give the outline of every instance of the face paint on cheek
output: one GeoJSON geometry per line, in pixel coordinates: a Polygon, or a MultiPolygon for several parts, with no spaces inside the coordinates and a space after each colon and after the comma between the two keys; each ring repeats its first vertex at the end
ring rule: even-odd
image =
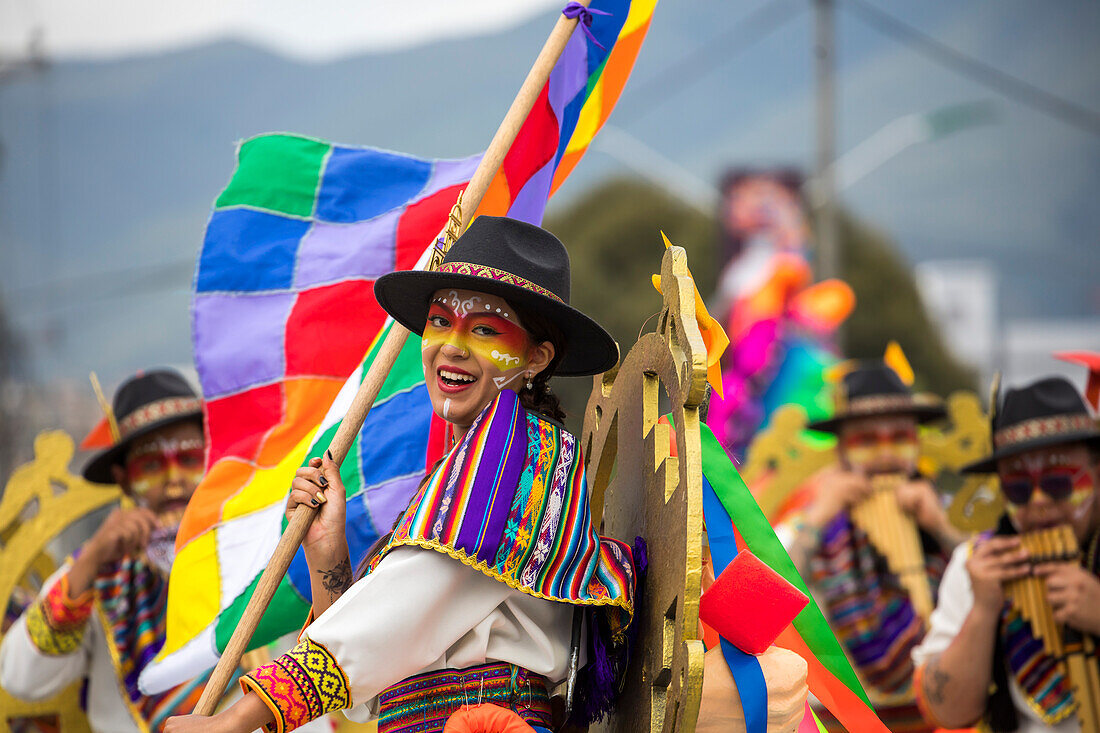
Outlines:
{"type": "Polygon", "coordinates": [[[502,372],[508,372],[514,369],[519,370],[526,368],[528,361],[527,353],[529,344],[526,332],[516,324],[498,318],[494,328],[500,332],[495,335],[470,339],[470,350],[491,363],[502,372]]]}
{"type": "Polygon", "coordinates": [[[1095,486],[1091,476],[1087,471],[1081,470],[1075,479],[1069,501],[1073,508],[1075,520],[1084,519],[1092,510],[1095,500],[1095,486]]]}
{"type": "Polygon", "coordinates": [[[443,413],[442,417],[445,419],[449,419],[449,415],[451,407],[452,401],[450,398],[445,398],[443,405],[443,413]]]}
{"type": "Polygon", "coordinates": [[[1073,522],[1080,523],[1087,519],[1092,513],[1095,501],[1095,494],[1091,489],[1087,492],[1076,492],[1072,495],[1070,500],[1073,507],[1073,522]]]}

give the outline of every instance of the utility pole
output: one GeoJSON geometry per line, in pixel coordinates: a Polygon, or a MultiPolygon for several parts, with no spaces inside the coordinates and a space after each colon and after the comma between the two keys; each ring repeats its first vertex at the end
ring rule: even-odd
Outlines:
{"type": "Polygon", "coordinates": [[[840,276],[840,256],[838,244],[835,208],[836,202],[835,167],[835,73],[834,20],[835,0],[813,0],[815,9],[815,48],[816,106],[816,160],[814,183],[810,190],[816,225],[817,273],[821,279],[840,276]]]}

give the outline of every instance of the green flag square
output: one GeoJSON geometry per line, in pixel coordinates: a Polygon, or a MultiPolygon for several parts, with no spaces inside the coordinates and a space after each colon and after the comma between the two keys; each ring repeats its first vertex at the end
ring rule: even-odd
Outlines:
{"type": "Polygon", "coordinates": [[[216,208],[244,206],[300,217],[310,217],[313,213],[322,168],[332,146],[327,143],[304,137],[285,134],[266,134],[249,139],[242,144],[238,153],[238,166],[231,180],[216,202],[216,208]]]}

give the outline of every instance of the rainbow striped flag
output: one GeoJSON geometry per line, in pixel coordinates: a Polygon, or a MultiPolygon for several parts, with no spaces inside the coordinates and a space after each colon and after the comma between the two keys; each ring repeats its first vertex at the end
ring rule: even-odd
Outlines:
{"type": "Polygon", "coordinates": [[[732,522],[737,549],[747,549],[805,594],[811,600],[775,642],[777,646],[796,652],[807,661],[809,689],[849,731],[888,733],[888,729],[878,718],[840,644],[788,555],[725,450],[708,427],[702,424],[700,432],[704,482],[704,491],[712,492],[732,522]]]}
{"type": "MultiPolygon", "coordinates": [[[[169,586],[165,645],[139,678],[145,692],[161,691],[213,666],[224,649],[285,526],[284,505],[294,470],[326,449],[390,324],[373,297],[373,280],[388,271],[411,268],[425,258],[457,196],[472,175],[480,158],[432,161],[392,152],[334,144],[297,135],[269,134],[249,139],[239,146],[237,169],[215,204],[198,261],[192,305],[194,354],[205,401],[208,472],[184,514],[169,586]]],[[[573,169],[617,102],[648,30],[657,0],[594,0],[591,27],[576,29],[475,213],[509,216],[540,224],[547,201],[573,169]]],[[[416,340],[409,340],[341,469],[348,496],[348,541],[355,561],[404,509],[428,466],[442,451],[442,430],[433,421],[416,340]]],[[[252,649],[299,628],[310,606],[310,586],[303,554],[299,551],[252,640],[252,649]]]]}

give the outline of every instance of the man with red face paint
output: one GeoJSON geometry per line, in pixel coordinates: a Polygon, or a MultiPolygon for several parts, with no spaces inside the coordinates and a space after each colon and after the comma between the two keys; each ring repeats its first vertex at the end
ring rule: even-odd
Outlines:
{"type": "MultiPolygon", "coordinates": [[[[1043,588],[1059,630],[1081,638],[1094,649],[1100,630],[1100,575],[1097,489],[1100,484],[1100,430],[1076,388],[1062,377],[1050,377],[1007,393],[993,420],[993,453],[963,470],[969,473],[997,473],[1006,509],[995,532],[958,548],[947,568],[929,633],[913,654],[918,667],[919,700],[929,716],[952,728],[983,721],[990,731],[1066,732],[1092,729],[1073,713],[1080,703],[1079,679],[1068,679],[1067,666],[1047,652],[1020,611],[1006,596],[1004,583],[1033,573],[1044,580],[1043,588]],[[1057,562],[1042,562],[1030,557],[1021,540],[1022,534],[1059,526],[1070,526],[1081,550],[1080,556],[1057,562]]],[[[1088,687],[1093,697],[1100,696],[1095,679],[1088,687]]]]}
{"type": "MultiPolygon", "coordinates": [[[[882,362],[865,363],[845,375],[838,389],[836,414],[830,419],[812,423],[807,427],[837,435],[837,463],[814,476],[810,502],[798,517],[776,529],[845,648],[881,719],[893,731],[931,731],[918,709],[913,695],[910,651],[923,637],[925,625],[901,580],[890,571],[881,550],[874,546],[864,529],[852,521],[851,509],[872,495],[872,479],[882,476],[896,476],[896,497],[900,509],[912,517],[920,531],[926,571],[933,594],[951,549],[963,538],[950,524],[932,483],[916,472],[919,455],[918,424],[945,416],[941,402],[926,395],[914,394],[891,367],[882,362]]],[[[839,729],[836,721],[823,709],[822,719],[830,729],[839,729]]]]}
{"type": "Polygon", "coordinates": [[[87,677],[87,715],[94,731],[158,730],[168,715],[192,710],[203,684],[187,683],[155,698],[139,694],[137,676],[164,642],[164,606],[177,529],[188,501],[203,475],[204,445],[200,399],[182,377],[174,371],[158,370],[136,375],[118,388],[113,405],[119,436],[115,444],[92,458],[82,473],[91,482],[119,485],[134,506],[114,510],[71,560],[44,584],[41,596],[5,635],[0,654],[0,685],[11,694],[27,700],[47,699],[78,679],[87,677]]]}

